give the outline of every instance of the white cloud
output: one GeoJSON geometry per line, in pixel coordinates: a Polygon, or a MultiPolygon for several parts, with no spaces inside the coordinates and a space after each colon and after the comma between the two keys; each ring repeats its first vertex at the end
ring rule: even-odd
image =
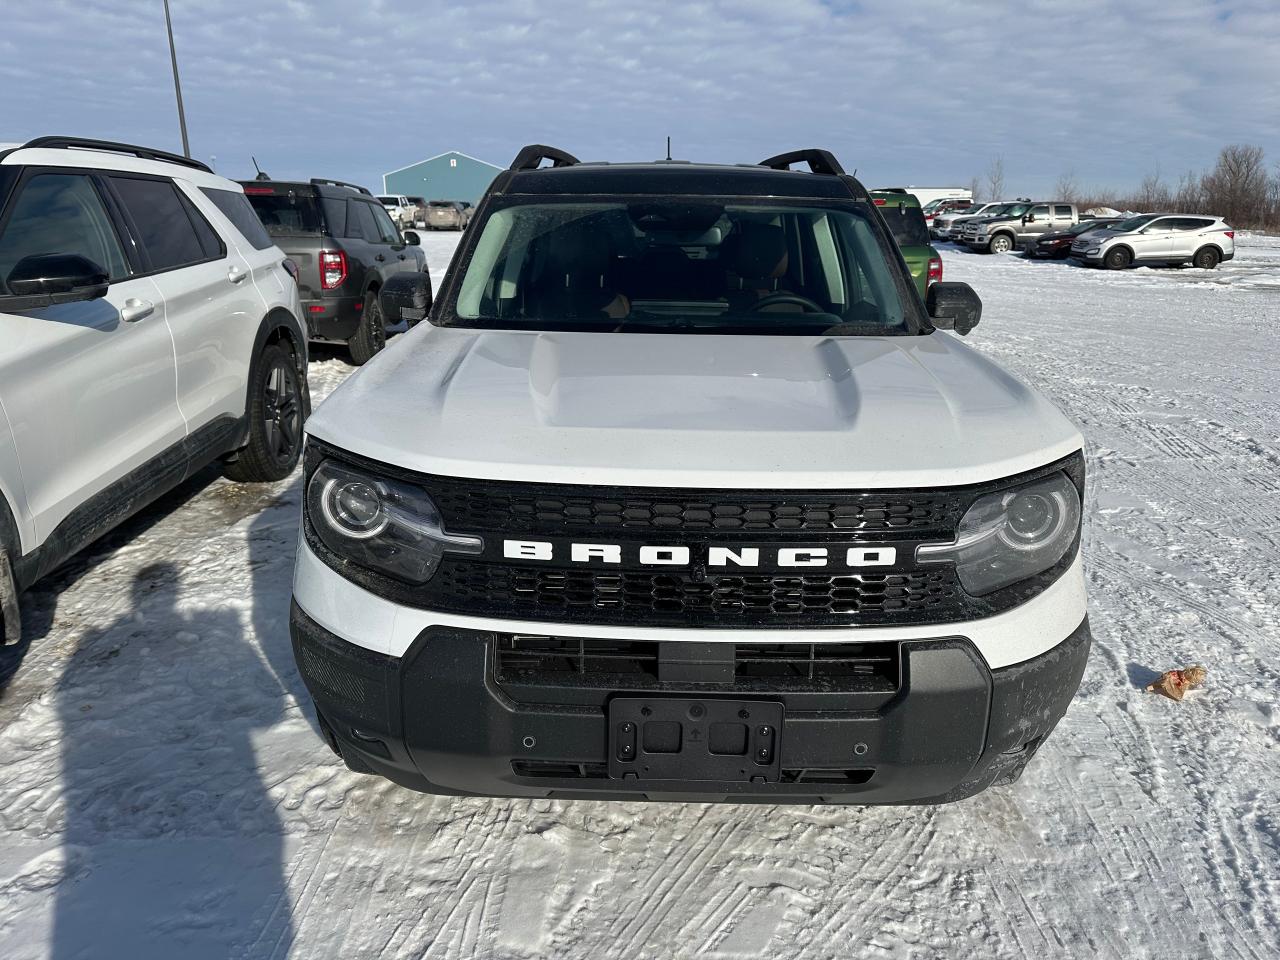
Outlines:
{"type": "MultiPolygon", "coordinates": [[[[1280,108],[1280,5],[1268,0],[1207,4],[1190,0],[1145,0],[958,4],[945,0],[770,0],[619,3],[608,0],[475,0],[465,3],[388,0],[375,6],[336,0],[171,0],[194,150],[234,176],[248,174],[251,152],[276,176],[328,174],[378,184],[381,172],[452,147],[504,163],[524,141],[555,142],[586,158],[656,158],[670,133],[678,154],[694,159],[751,160],[794,146],[824,145],[873,182],[965,182],[1002,152],[1011,189],[1045,189],[1067,168],[1086,183],[1126,185],[1156,166],[1171,178],[1189,167],[1206,167],[1224,142],[1257,142],[1280,160],[1280,143],[1273,120],[1280,108]]],[[[54,1],[8,11],[0,51],[0,138],[14,139],[57,131],[175,145],[177,138],[162,17],[157,6],[129,0],[54,1]]]]}

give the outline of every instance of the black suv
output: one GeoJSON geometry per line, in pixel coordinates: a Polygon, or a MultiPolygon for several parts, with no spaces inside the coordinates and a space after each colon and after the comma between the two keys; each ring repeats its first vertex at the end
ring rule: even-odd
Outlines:
{"type": "Polygon", "coordinates": [[[427,285],[431,282],[418,235],[408,230],[403,235],[377,199],[365,188],[335,180],[314,178],[308,182],[261,180],[243,181],[244,191],[273,240],[298,266],[301,297],[311,340],[348,343],[354,363],[362,365],[385,346],[388,320],[379,301],[379,292],[396,274],[420,274],[427,285]]]}

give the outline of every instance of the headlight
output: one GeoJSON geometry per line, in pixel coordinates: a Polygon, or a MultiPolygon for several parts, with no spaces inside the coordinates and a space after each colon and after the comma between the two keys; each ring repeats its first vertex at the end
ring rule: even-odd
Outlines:
{"type": "Polygon", "coordinates": [[[955,541],[947,544],[924,544],[917,548],[917,561],[921,563],[953,562],[963,589],[972,596],[982,596],[1026,579],[1051,568],[1065,556],[1075,541],[1081,522],[1080,494],[1066,474],[1060,473],[1014,488],[982,496],[972,504],[961,519],[955,541]]]}
{"type": "Polygon", "coordinates": [[[318,537],[334,553],[361,566],[382,572],[411,583],[422,583],[432,578],[445,552],[477,554],[484,550],[481,537],[447,534],[438,510],[426,492],[414,485],[377,476],[327,460],[316,469],[307,487],[307,514],[318,537]]]}

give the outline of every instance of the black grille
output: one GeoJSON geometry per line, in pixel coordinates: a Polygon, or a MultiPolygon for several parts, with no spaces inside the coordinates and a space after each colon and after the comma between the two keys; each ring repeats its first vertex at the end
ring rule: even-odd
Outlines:
{"type": "MultiPolygon", "coordinates": [[[[496,638],[495,672],[498,683],[519,684],[575,685],[634,688],[652,686],[659,680],[662,656],[678,660],[683,667],[697,666],[699,644],[666,643],[651,641],[507,634],[496,638]]],[[[897,690],[900,676],[900,651],[897,643],[743,643],[732,643],[732,680],[721,686],[741,688],[761,684],[777,690],[826,690],[844,688],[897,690]]],[[[724,662],[717,656],[707,656],[707,664],[714,669],[724,662]]],[[[721,644],[711,645],[718,652],[721,644]]]]}
{"type": "Polygon", "coordinates": [[[559,533],[590,529],[619,529],[689,531],[925,531],[951,528],[959,516],[954,502],[945,497],[916,492],[894,494],[804,493],[763,499],[738,491],[702,491],[696,499],[678,491],[617,491],[614,497],[585,496],[570,487],[538,487],[507,484],[496,485],[486,481],[447,481],[432,484],[431,493],[449,527],[455,530],[559,533]]]}
{"type": "Polygon", "coordinates": [[[948,566],[901,573],[841,575],[709,575],[699,580],[689,573],[626,571],[611,573],[507,566],[493,563],[448,559],[427,586],[427,602],[433,609],[506,617],[620,624],[638,623],[684,625],[886,623],[938,621],[961,612],[961,599],[953,568],[948,566]]]}

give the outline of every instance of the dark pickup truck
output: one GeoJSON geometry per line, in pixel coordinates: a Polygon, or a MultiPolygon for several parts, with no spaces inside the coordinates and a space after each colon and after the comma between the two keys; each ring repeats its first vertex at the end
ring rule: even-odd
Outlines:
{"type": "Polygon", "coordinates": [[[385,316],[378,294],[393,276],[418,273],[429,289],[430,280],[418,235],[409,230],[402,234],[379,201],[365,188],[337,181],[315,178],[307,182],[257,180],[243,181],[245,193],[273,240],[298,267],[301,299],[312,340],[348,344],[355,364],[364,364],[386,344],[386,326],[401,319],[385,316]]]}

